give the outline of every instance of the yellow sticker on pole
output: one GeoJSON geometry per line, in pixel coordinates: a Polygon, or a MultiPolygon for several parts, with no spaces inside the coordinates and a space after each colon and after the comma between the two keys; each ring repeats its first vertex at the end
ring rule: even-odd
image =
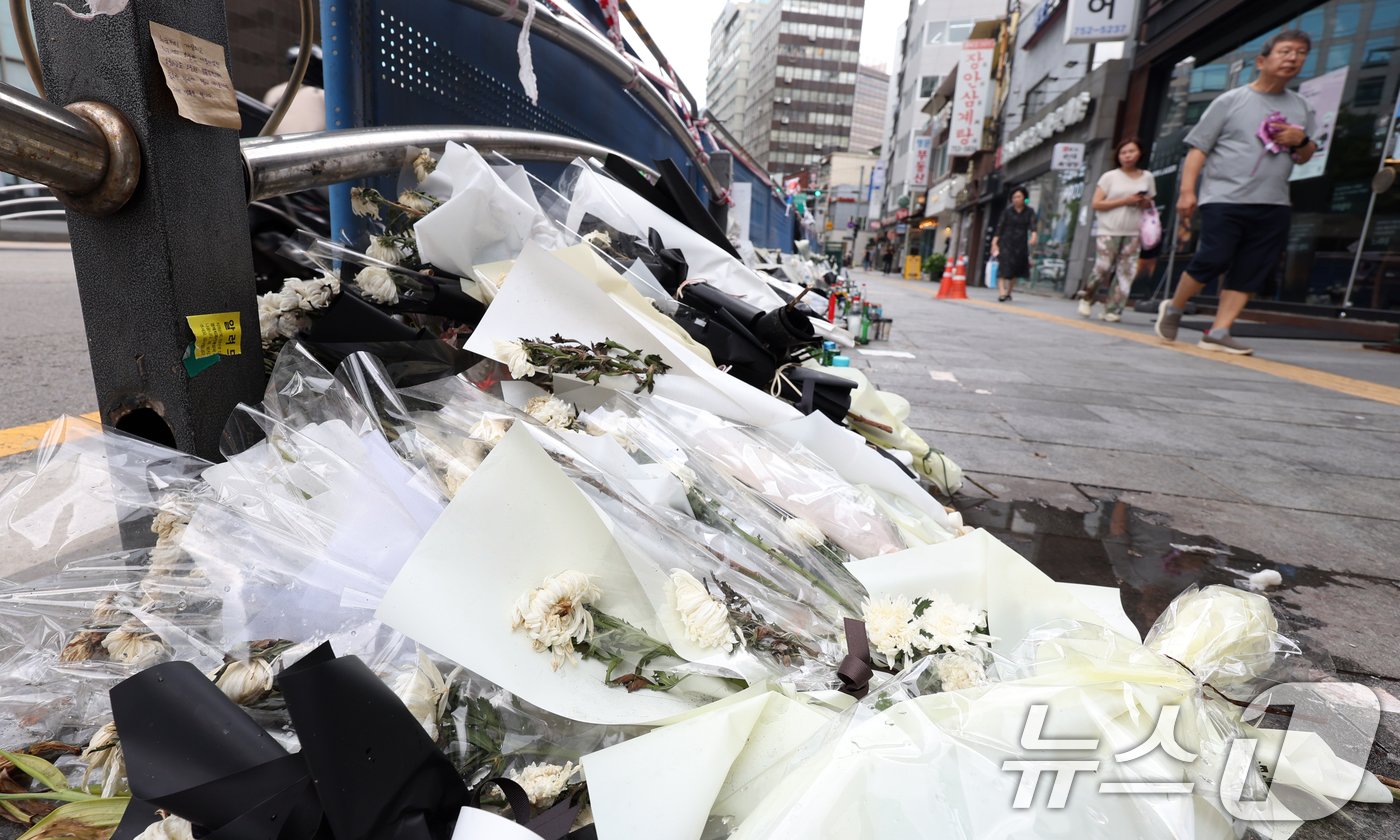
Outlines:
{"type": "Polygon", "coordinates": [[[203,358],[214,355],[241,355],[241,319],[239,311],[186,316],[195,340],[195,358],[203,358]]]}

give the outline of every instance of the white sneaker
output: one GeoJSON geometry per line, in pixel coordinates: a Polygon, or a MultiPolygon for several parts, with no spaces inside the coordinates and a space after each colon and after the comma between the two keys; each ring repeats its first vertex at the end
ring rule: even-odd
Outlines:
{"type": "Polygon", "coordinates": [[[1091,318],[1093,306],[1092,302],[1085,298],[1081,298],[1078,303],[1078,314],[1085,318],[1091,318]]]}
{"type": "Polygon", "coordinates": [[[1104,322],[1115,323],[1121,321],[1121,317],[1118,313],[1107,312],[1101,317],[1104,322]]]}

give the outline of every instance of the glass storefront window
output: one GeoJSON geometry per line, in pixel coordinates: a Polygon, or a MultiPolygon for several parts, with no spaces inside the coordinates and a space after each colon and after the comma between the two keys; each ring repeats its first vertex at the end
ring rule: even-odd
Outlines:
{"type": "MultiPolygon", "coordinates": [[[[1157,179],[1164,230],[1172,231],[1179,164],[1187,151],[1183,138],[1222,90],[1252,81],[1254,60],[1265,40],[1283,29],[1300,28],[1313,36],[1313,49],[1293,88],[1334,89],[1330,97],[1319,96],[1318,121],[1326,119],[1325,109],[1336,115],[1330,135],[1314,134],[1327,142],[1312,166],[1296,172],[1291,187],[1294,215],[1288,246],[1269,297],[1279,301],[1342,306],[1358,248],[1362,256],[1351,297],[1353,307],[1400,310],[1400,186],[1376,197],[1372,224],[1363,237],[1363,222],[1372,197],[1370,183],[1381,162],[1385,138],[1400,92],[1400,0],[1328,0],[1264,32],[1241,32],[1240,46],[1222,55],[1200,55],[1175,67],[1152,127],[1156,137],[1148,159],[1157,179]]],[[[1138,294],[1151,293],[1167,263],[1164,252],[1156,277],[1141,281],[1138,294]]],[[[1174,271],[1179,273],[1190,256],[1190,245],[1176,257],[1174,271]]]]}

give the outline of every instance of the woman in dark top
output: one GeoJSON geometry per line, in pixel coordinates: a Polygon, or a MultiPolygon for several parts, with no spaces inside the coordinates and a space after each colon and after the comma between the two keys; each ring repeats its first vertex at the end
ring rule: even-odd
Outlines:
{"type": "Polygon", "coordinates": [[[1012,201],[1000,218],[992,244],[992,256],[998,259],[998,281],[1001,293],[998,300],[1002,302],[1010,300],[1017,279],[1027,278],[1029,274],[1029,251],[1036,243],[1036,212],[1027,206],[1028,192],[1024,187],[1016,187],[1011,194],[1012,201]]]}

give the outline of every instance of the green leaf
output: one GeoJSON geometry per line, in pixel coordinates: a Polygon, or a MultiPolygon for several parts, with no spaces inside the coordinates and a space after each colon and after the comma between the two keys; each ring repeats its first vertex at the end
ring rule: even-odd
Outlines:
{"type": "Polygon", "coordinates": [[[59,840],[63,838],[75,838],[79,840],[107,840],[120,821],[129,802],[129,797],[96,799],[69,803],[59,807],[43,818],[22,835],[18,840],[59,840]]]}
{"type": "Polygon", "coordinates": [[[20,770],[53,791],[64,791],[70,789],[66,777],[62,771],[50,762],[40,757],[0,750],[0,755],[12,763],[20,770]]]}
{"type": "Polygon", "coordinates": [[[0,809],[2,809],[23,825],[28,825],[32,819],[30,815],[26,814],[10,802],[5,800],[0,800],[0,809]]]}

